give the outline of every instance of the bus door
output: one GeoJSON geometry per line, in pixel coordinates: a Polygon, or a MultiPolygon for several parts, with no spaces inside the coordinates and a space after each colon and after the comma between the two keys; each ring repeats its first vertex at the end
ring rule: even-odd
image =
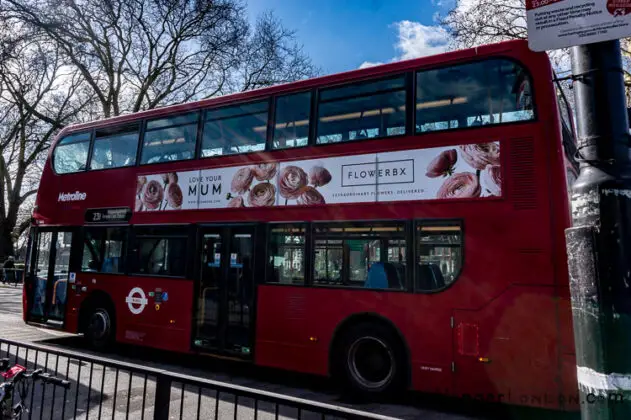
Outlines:
{"type": "Polygon", "coordinates": [[[34,232],[31,244],[30,265],[27,273],[25,286],[29,300],[27,320],[31,321],[44,322],[62,327],[65,317],[70,277],[77,247],[72,245],[76,235],[73,229],[39,229],[34,232]]]}
{"type": "Polygon", "coordinates": [[[255,288],[253,271],[254,263],[255,225],[204,227],[200,229],[200,267],[198,281],[195,289],[196,297],[196,311],[193,343],[195,347],[245,358],[250,358],[253,339],[254,301],[255,288]]]}

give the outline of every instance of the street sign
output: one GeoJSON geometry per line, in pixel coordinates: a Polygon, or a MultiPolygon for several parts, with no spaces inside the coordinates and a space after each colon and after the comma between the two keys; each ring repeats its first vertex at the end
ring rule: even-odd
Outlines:
{"type": "Polygon", "coordinates": [[[529,47],[534,51],[544,51],[623,38],[631,36],[631,0],[526,0],[529,47]]]}

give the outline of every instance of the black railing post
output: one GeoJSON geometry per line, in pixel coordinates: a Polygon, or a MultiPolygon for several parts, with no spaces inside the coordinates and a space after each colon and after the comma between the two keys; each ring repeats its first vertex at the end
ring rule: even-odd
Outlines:
{"type": "Polygon", "coordinates": [[[154,408],[154,420],[168,420],[169,417],[171,386],[172,382],[171,378],[167,375],[161,373],[156,376],[156,388],[154,408]]]}

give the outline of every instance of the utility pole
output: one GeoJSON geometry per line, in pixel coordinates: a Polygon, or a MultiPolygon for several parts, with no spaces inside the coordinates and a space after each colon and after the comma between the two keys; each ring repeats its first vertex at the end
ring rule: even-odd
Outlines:
{"type": "Polygon", "coordinates": [[[566,232],[577,368],[582,418],[588,420],[631,419],[631,181],[629,149],[629,129],[619,41],[615,40],[572,47],[572,68],[576,108],[580,171],[572,192],[572,209],[573,227],[566,232]]]}

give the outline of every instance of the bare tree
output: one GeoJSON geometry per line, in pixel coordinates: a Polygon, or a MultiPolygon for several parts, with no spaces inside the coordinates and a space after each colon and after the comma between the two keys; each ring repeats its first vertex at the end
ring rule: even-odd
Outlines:
{"type": "Polygon", "coordinates": [[[98,99],[104,117],[209,97],[233,91],[244,90],[311,76],[317,72],[311,62],[294,43],[294,34],[284,28],[270,13],[263,16],[254,29],[250,28],[241,0],[216,0],[212,1],[184,0],[72,0],[61,2],[54,0],[5,0],[0,13],[0,17],[15,18],[56,44],[68,64],[76,68],[98,99]]]}
{"type": "MultiPolygon", "coordinates": [[[[446,27],[452,36],[452,48],[466,48],[513,39],[527,39],[527,26],[525,0],[456,0],[454,7],[442,20],[442,25],[446,27]]],[[[629,38],[621,41],[624,63],[626,96],[631,99],[631,44],[629,38]]],[[[560,73],[566,73],[570,71],[569,49],[551,51],[549,55],[556,71],[560,73]]]]}
{"type": "Polygon", "coordinates": [[[29,206],[24,206],[33,201],[46,152],[55,132],[74,119],[91,100],[91,92],[83,89],[81,77],[64,67],[60,53],[55,46],[40,39],[27,31],[15,31],[23,28],[16,22],[8,20],[0,25],[0,198],[0,262],[8,255],[13,255],[15,239],[29,226],[29,206]]]}
{"type": "Polygon", "coordinates": [[[295,80],[315,75],[318,71],[296,43],[294,33],[288,30],[270,13],[263,14],[252,28],[248,22],[242,0],[64,0],[1,0],[0,6],[0,197],[0,261],[13,252],[14,240],[28,227],[30,211],[47,151],[55,133],[66,124],[117,115],[295,80]]]}

